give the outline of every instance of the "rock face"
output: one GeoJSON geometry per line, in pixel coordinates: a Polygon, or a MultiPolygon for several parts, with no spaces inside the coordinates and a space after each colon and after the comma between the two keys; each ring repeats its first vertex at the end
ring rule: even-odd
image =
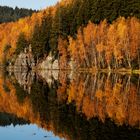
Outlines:
{"type": "Polygon", "coordinates": [[[15,62],[14,67],[14,71],[25,71],[29,69],[33,69],[35,65],[34,56],[33,58],[31,46],[28,47],[30,48],[25,48],[23,53],[22,51],[18,56],[15,62]]]}
{"type": "Polygon", "coordinates": [[[74,61],[72,60],[69,61],[66,67],[64,66],[63,62],[59,62],[61,61],[56,59],[55,61],[53,58],[54,57],[50,55],[46,57],[42,62],[38,64],[37,68],[39,69],[46,70],[57,70],[66,69],[75,70],[76,69],[76,65],[74,61]]]}
{"type": "Polygon", "coordinates": [[[58,60],[53,61],[53,58],[50,54],[47,58],[40,63],[39,62],[38,69],[43,69],[46,70],[44,69],[49,70],[58,70],[59,69],[59,65],[58,60]]]}

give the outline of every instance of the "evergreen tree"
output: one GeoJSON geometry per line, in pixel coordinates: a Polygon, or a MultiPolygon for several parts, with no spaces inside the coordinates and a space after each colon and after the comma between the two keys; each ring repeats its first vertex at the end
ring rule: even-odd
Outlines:
{"type": "Polygon", "coordinates": [[[40,45],[40,27],[38,23],[37,21],[34,27],[33,34],[31,40],[32,48],[34,56],[36,61],[38,61],[39,55],[40,57],[43,53],[42,49],[40,45]]]}
{"type": "Polygon", "coordinates": [[[14,9],[10,7],[6,6],[0,6],[0,23],[7,22],[16,21],[20,18],[26,17],[27,16],[31,16],[32,14],[33,13],[38,11],[35,10],[27,9],[23,8],[19,8],[17,7],[14,9]]]}
{"type": "Polygon", "coordinates": [[[20,33],[20,34],[17,41],[16,46],[16,48],[15,53],[18,54],[23,51],[24,51],[24,47],[25,49],[29,44],[29,43],[26,38],[24,33],[20,33]]]}
{"type": "Polygon", "coordinates": [[[50,14],[46,16],[44,12],[44,15],[42,19],[41,25],[38,24],[38,22],[36,22],[33,33],[31,40],[32,47],[34,55],[36,60],[38,60],[39,57],[43,57],[45,53],[46,54],[49,54],[50,48],[50,38],[52,23],[52,18],[50,14]]]}

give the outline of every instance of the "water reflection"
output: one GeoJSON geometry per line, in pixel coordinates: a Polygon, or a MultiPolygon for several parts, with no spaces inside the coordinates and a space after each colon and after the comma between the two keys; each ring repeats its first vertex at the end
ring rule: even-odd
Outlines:
{"type": "Polygon", "coordinates": [[[15,73],[15,77],[17,81],[20,85],[21,86],[23,87],[24,91],[27,91],[30,95],[31,91],[31,86],[33,82],[35,73],[32,71],[28,71],[30,72],[26,72],[20,73],[22,72],[17,72],[15,73]]]}
{"type": "Polygon", "coordinates": [[[136,75],[109,73],[73,73],[65,71],[43,71],[37,74],[32,72],[28,73],[16,73],[12,74],[8,77],[4,78],[1,75],[0,82],[0,111],[14,114],[18,117],[22,117],[26,120],[30,120],[30,123],[35,124],[39,127],[52,132],[61,139],[63,138],[72,140],[101,139],[105,140],[108,139],[140,139],[140,102],[140,76],[136,75]],[[8,91],[3,88],[3,83],[9,89],[8,91]]]}
{"type": "Polygon", "coordinates": [[[11,114],[3,112],[0,112],[0,126],[4,126],[2,127],[12,125],[14,126],[19,125],[23,125],[30,124],[30,122],[25,120],[22,118],[18,118],[15,114],[11,114]]]}
{"type": "Polygon", "coordinates": [[[46,140],[44,139],[55,140],[53,139],[57,140],[60,140],[60,138],[55,136],[54,135],[52,132],[47,132],[44,130],[39,128],[35,125],[29,124],[31,125],[15,125],[17,126],[10,125],[6,127],[0,127],[0,138],[3,140],[44,140],[42,139],[46,140]]]}
{"type": "Polygon", "coordinates": [[[84,113],[88,119],[90,119],[94,117],[97,117],[104,122],[106,118],[110,118],[115,121],[116,124],[120,124],[120,125],[124,124],[132,126],[140,126],[140,103],[139,105],[140,99],[140,84],[140,79],[139,75],[132,75],[112,74],[100,73],[96,73],[91,75],[89,74],[80,74],[76,76],[70,81],[69,88],[67,89],[67,93],[68,103],[75,102],[77,111],[80,112],[84,113]]]}

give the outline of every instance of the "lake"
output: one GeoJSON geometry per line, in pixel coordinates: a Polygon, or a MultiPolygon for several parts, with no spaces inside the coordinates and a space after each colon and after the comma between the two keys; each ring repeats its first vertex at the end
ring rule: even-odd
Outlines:
{"type": "Polygon", "coordinates": [[[136,74],[133,75],[125,73],[112,73],[98,72],[94,73],[65,71],[40,71],[36,73],[32,71],[24,72],[1,72],[0,73],[0,139],[5,140],[12,140],[10,139],[19,140],[41,140],[45,139],[54,140],[113,140],[140,140],[140,75],[136,74]]]}

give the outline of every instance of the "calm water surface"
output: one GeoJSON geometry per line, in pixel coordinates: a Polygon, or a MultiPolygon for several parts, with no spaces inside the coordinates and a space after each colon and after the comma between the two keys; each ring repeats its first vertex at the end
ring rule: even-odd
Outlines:
{"type": "Polygon", "coordinates": [[[17,125],[15,126],[11,125],[3,127],[0,127],[0,138],[3,140],[44,140],[42,139],[46,140],[44,139],[55,140],[60,140],[60,138],[54,135],[53,132],[48,132],[40,128],[39,129],[37,125],[33,125],[31,124],[29,125],[17,125]]]}
{"type": "Polygon", "coordinates": [[[0,77],[0,139],[5,140],[12,140],[10,139],[19,140],[41,140],[45,139],[54,140],[103,140],[139,140],[140,138],[140,76],[136,75],[109,73],[75,73],[63,71],[42,71],[37,74],[33,72],[13,72],[5,74],[1,72],[0,77]]]}

